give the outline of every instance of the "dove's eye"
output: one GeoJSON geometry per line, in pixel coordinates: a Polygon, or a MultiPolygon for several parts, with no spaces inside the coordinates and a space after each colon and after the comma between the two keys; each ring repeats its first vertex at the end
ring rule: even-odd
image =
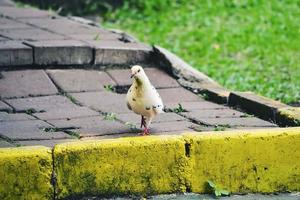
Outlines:
{"type": "Polygon", "coordinates": [[[138,71],[139,74],[140,70],[140,68],[138,71]]]}

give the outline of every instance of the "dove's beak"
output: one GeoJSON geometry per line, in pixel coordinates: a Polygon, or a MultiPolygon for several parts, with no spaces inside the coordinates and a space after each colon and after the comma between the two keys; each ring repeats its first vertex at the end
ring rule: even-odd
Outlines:
{"type": "Polygon", "coordinates": [[[131,78],[133,78],[135,75],[135,73],[132,73],[130,77],[131,78]]]}

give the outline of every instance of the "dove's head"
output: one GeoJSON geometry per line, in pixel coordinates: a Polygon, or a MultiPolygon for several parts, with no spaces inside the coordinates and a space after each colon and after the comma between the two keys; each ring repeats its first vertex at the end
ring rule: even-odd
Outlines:
{"type": "Polygon", "coordinates": [[[142,67],[138,65],[134,65],[131,69],[131,78],[142,79],[146,76],[146,75],[142,67]]]}

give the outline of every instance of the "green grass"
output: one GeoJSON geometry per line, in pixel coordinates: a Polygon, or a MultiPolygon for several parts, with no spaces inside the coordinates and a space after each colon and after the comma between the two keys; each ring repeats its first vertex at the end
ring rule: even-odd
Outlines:
{"type": "Polygon", "coordinates": [[[194,67],[205,73],[229,89],[244,91],[253,91],[262,95],[287,103],[300,101],[300,1],[294,0],[271,0],[267,1],[259,0],[189,0],[166,0],[162,1],[158,0],[145,1],[141,0],[128,0],[123,7],[109,13],[105,17],[104,25],[108,27],[119,28],[132,34],[141,40],[151,44],[157,44],[168,49],[181,57],[194,67]]]}

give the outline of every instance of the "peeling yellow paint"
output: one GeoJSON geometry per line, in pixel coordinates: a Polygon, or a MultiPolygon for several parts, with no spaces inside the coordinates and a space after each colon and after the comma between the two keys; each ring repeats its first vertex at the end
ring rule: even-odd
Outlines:
{"type": "Polygon", "coordinates": [[[191,187],[191,191],[201,193],[207,192],[207,180],[211,180],[232,192],[270,192],[281,191],[300,190],[300,128],[279,128],[277,129],[247,130],[237,131],[213,132],[209,132],[201,134],[185,134],[185,140],[191,144],[190,154],[191,174],[189,180],[191,187]]]}
{"type": "Polygon", "coordinates": [[[185,156],[184,141],[177,136],[150,136],[148,137],[122,138],[120,139],[77,142],[57,145],[54,149],[55,169],[57,176],[57,193],[59,198],[63,198],[72,195],[82,195],[86,194],[103,195],[146,194],[181,192],[186,191],[185,184],[185,170],[187,163],[187,159],[185,156]]]}
{"type": "Polygon", "coordinates": [[[17,148],[0,148],[0,199],[18,200],[21,199],[53,199],[53,188],[51,184],[52,164],[52,157],[50,148],[42,147],[21,147],[17,148]]]}

